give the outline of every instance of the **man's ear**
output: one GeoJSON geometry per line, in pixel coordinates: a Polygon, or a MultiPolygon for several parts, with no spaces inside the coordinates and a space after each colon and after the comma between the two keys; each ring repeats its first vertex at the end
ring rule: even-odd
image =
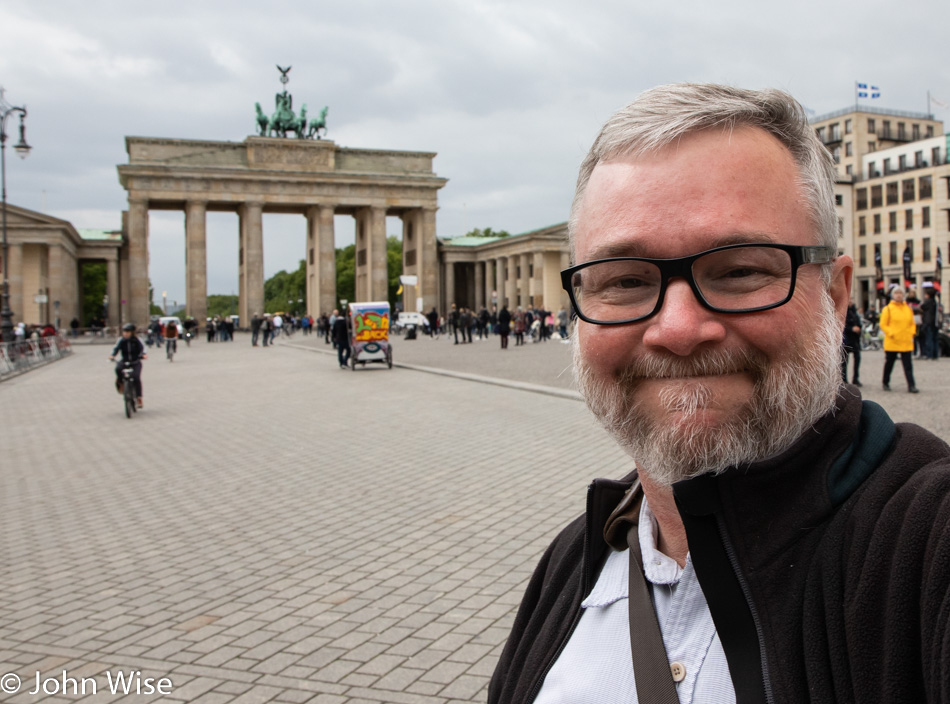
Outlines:
{"type": "Polygon", "coordinates": [[[829,293],[833,301],[837,316],[842,324],[845,318],[848,306],[850,304],[853,279],[853,261],[850,256],[843,255],[836,258],[833,263],[829,293]]]}

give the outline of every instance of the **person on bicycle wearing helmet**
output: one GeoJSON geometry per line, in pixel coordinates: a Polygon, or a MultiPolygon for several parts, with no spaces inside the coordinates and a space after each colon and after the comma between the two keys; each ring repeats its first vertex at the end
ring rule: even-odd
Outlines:
{"type": "Polygon", "coordinates": [[[141,361],[147,359],[145,347],[141,340],[135,335],[136,327],[133,323],[126,323],[122,329],[122,336],[117,342],[109,357],[110,361],[114,361],[117,355],[121,353],[121,361],[115,367],[116,379],[116,388],[120,395],[123,391],[122,369],[127,362],[132,365],[132,376],[135,387],[138,408],[143,408],[143,396],[141,378],[141,361]]]}

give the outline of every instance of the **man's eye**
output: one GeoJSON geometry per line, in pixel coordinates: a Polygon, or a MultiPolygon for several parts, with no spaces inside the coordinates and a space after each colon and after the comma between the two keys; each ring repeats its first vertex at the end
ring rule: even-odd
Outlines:
{"type": "Polygon", "coordinates": [[[619,288],[628,289],[636,288],[647,285],[647,282],[639,278],[630,276],[632,277],[624,277],[617,280],[614,285],[619,288]]]}

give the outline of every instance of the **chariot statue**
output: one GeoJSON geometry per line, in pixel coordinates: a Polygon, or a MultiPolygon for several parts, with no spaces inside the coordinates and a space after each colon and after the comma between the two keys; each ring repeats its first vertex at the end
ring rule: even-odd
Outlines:
{"type": "Polygon", "coordinates": [[[306,103],[302,106],[299,116],[293,111],[293,97],[286,89],[286,85],[289,81],[288,74],[292,67],[282,68],[278,64],[277,68],[281,74],[280,80],[284,87],[283,91],[275,94],[275,112],[269,117],[264,113],[259,102],[255,104],[256,114],[257,134],[261,136],[273,136],[286,138],[292,133],[297,139],[320,139],[321,130],[325,133],[327,129],[326,122],[328,107],[323,108],[318,118],[311,120],[308,124],[306,103]]]}

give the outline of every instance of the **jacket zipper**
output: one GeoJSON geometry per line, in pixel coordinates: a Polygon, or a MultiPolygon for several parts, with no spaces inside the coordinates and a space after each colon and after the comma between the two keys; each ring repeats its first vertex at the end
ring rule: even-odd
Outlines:
{"type": "Polygon", "coordinates": [[[725,523],[721,513],[715,512],[718,531],[731,566],[740,586],[750,611],[756,631],[760,654],[760,659],[764,690],[768,704],[774,704],[774,699],[766,655],[764,635],[757,610],[751,596],[751,591],[745,578],[739,567],[738,561],[732,544],[727,533],[725,523]]]}
{"type": "MultiPolygon", "coordinates": [[[[527,704],[534,702],[539,693],[544,681],[565,648],[578,624],[583,613],[583,609],[579,605],[568,630],[558,647],[553,656],[545,666],[530,693],[530,697],[525,700],[527,704]]],[[[582,590],[585,597],[590,588],[591,580],[589,558],[591,554],[591,531],[592,497],[594,492],[593,484],[588,487],[586,502],[586,518],[584,552],[584,558],[582,590]]]]}

